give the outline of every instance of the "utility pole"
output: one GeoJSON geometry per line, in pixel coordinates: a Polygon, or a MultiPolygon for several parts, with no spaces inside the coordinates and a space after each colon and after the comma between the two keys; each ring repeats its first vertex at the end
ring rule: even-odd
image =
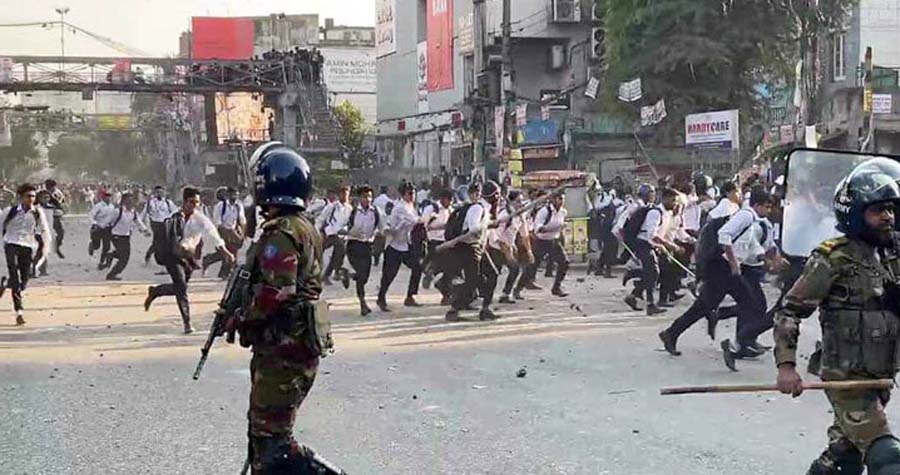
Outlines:
{"type": "Polygon", "coordinates": [[[487,131],[488,117],[494,117],[488,114],[487,110],[482,101],[486,91],[482,91],[480,79],[485,73],[484,49],[485,45],[484,10],[485,0],[473,0],[473,24],[474,48],[473,67],[475,76],[474,81],[480,93],[474,99],[473,107],[475,120],[472,126],[478,131],[474,134],[473,149],[473,164],[483,164],[485,159],[485,144],[487,140],[487,131]]]}
{"type": "MultiPolygon", "coordinates": [[[[501,76],[501,88],[500,95],[502,107],[504,108],[504,130],[503,137],[505,138],[512,129],[510,121],[510,115],[514,101],[514,95],[511,50],[511,41],[512,37],[511,22],[511,0],[503,0],[502,7],[502,46],[501,53],[502,57],[501,76]]],[[[502,142],[497,144],[497,154],[501,161],[504,154],[504,141],[500,141],[502,142]]]]}
{"type": "Polygon", "coordinates": [[[65,29],[65,15],[70,11],[69,7],[63,7],[55,8],[55,11],[59,14],[60,18],[60,34],[61,56],[62,60],[63,60],[60,64],[60,72],[61,82],[65,82],[65,35],[64,37],[65,29]]]}

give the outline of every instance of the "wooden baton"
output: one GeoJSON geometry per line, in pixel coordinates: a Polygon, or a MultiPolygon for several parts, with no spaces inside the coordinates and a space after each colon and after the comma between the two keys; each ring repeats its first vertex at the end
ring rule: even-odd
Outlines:
{"type": "MultiPolygon", "coordinates": [[[[670,387],[660,389],[660,395],[673,395],[707,393],[729,393],[778,391],[776,384],[746,384],[742,385],[721,385],[670,387]]],[[[892,379],[879,379],[873,380],[833,381],[803,382],[803,390],[833,390],[890,389],[895,385],[892,379]]]]}

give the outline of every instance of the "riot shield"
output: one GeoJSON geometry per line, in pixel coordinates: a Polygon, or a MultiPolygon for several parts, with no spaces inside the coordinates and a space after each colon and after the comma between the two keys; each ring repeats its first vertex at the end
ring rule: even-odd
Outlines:
{"type": "Polygon", "coordinates": [[[788,256],[798,258],[806,258],[822,241],[842,235],[837,230],[832,205],[835,192],[840,181],[844,178],[858,165],[867,160],[877,157],[884,157],[900,161],[900,157],[881,155],[870,155],[853,152],[809,149],[796,149],[789,155],[785,179],[785,191],[784,214],[781,235],[781,251],[788,256]]]}

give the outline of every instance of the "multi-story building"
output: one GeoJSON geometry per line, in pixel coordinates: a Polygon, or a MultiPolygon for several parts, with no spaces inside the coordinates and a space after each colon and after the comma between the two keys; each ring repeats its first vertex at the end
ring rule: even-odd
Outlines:
{"type": "Polygon", "coordinates": [[[900,43],[897,39],[897,33],[900,29],[900,0],[861,0],[854,8],[844,28],[826,35],[825,48],[820,52],[823,68],[822,74],[824,82],[818,128],[822,138],[820,145],[824,147],[857,150],[865,142],[868,135],[864,119],[869,114],[865,104],[865,66],[867,49],[872,48],[873,72],[869,85],[873,97],[870,102],[874,108],[873,123],[873,132],[868,149],[884,153],[900,153],[900,84],[897,79],[900,68],[900,43]]]}
{"type": "MultiPolygon", "coordinates": [[[[494,176],[501,163],[494,126],[502,81],[497,73],[502,61],[502,0],[378,0],[376,26],[378,109],[376,148],[381,165],[392,165],[401,172],[382,166],[384,182],[406,178],[423,178],[439,172],[484,167],[488,176],[494,176]],[[483,6],[478,12],[474,4],[483,6]]],[[[590,115],[591,100],[584,95],[592,61],[592,0],[516,0],[511,2],[511,41],[508,58],[512,73],[511,98],[504,102],[506,142],[522,150],[525,171],[567,167],[567,130],[590,115]]]]}
{"type": "Polygon", "coordinates": [[[324,56],[324,78],[333,106],[347,101],[359,108],[368,124],[374,125],[376,121],[376,89],[375,32],[374,27],[360,27],[335,25],[333,19],[326,19],[324,27],[320,28],[319,48],[324,56]]]}

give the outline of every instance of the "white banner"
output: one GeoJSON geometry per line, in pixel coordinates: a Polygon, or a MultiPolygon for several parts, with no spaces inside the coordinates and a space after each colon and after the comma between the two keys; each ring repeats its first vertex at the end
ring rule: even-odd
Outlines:
{"type": "Polygon", "coordinates": [[[0,82],[7,83],[12,82],[13,78],[13,67],[14,63],[11,57],[0,57],[0,82]]]}
{"type": "Polygon", "coordinates": [[[396,24],[395,20],[396,8],[395,0],[376,0],[376,11],[375,34],[376,56],[379,58],[396,52],[396,24]]]}
{"type": "Polygon", "coordinates": [[[543,121],[545,121],[550,120],[551,116],[550,108],[549,105],[542,105],[541,108],[541,117],[543,121]]]}
{"type": "Polygon", "coordinates": [[[625,102],[633,102],[642,98],[642,91],[641,78],[630,81],[621,83],[619,90],[618,97],[621,100],[625,102]]]}
{"type": "Polygon", "coordinates": [[[374,52],[371,48],[367,49],[331,48],[322,48],[322,54],[324,58],[324,76],[329,92],[335,93],[366,92],[374,93],[376,89],[376,61],[374,52]]]}
{"type": "Polygon", "coordinates": [[[874,114],[892,114],[892,94],[872,94],[872,104],[873,106],[872,110],[874,114]]]}
{"type": "Polygon", "coordinates": [[[685,142],[687,146],[739,149],[739,110],[728,110],[688,115],[685,120],[685,142]]]}
{"type": "Polygon", "coordinates": [[[456,28],[457,36],[455,43],[457,52],[462,55],[466,55],[472,53],[474,50],[474,17],[472,12],[462,15],[457,18],[457,24],[456,28]]]}
{"type": "Polygon", "coordinates": [[[651,106],[646,106],[641,108],[641,124],[643,127],[647,127],[655,125],[659,123],[667,117],[667,112],[664,99],[660,99],[657,103],[651,106]]]}
{"type": "Polygon", "coordinates": [[[417,45],[417,103],[418,105],[417,110],[418,114],[429,113],[428,93],[427,56],[428,51],[427,42],[422,42],[417,45]]]}
{"type": "Polygon", "coordinates": [[[516,125],[519,127],[524,127],[527,123],[527,103],[525,104],[518,104],[516,107],[516,125]]]}
{"type": "Polygon", "coordinates": [[[598,78],[592,76],[589,81],[586,87],[585,92],[585,96],[595,100],[599,87],[600,83],[598,78]]]}
{"type": "Polygon", "coordinates": [[[494,114],[495,150],[497,156],[501,158],[503,153],[505,118],[505,108],[502,106],[497,106],[494,110],[494,114]]]}

